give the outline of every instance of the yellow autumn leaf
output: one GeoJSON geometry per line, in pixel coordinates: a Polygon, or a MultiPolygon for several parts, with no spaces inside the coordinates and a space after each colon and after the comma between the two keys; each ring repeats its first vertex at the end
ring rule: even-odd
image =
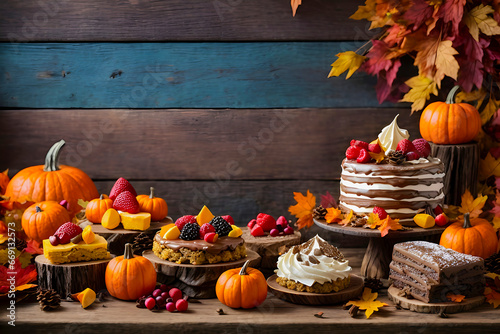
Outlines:
{"type": "Polygon", "coordinates": [[[457,93],[455,99],[456,103],[478,101],[478,104],[476,105],[476,109],[479,109],[483,100],[484,100],[487,94],[487,92],[483,89],[477,90],[477,89],[470,92],[461,91],[457,93]]]}
{"type": "Polygon", "coordinates": [[[445,75],[452,78],[456,80],[457,79],[458,71],[460,67],[457,61],[454,56],[459,53],[452,47],[452,41],[448,40],[440,42],[437,49],[435,65],[436,67],[436,71],[434,79],[440,89],[440,84],[445,75]]]}
{"type": "Polygon", "coordinates": [[[494,9],[490,5],[486,5],[480,4],[469,11],[464,17],[464,21],[468,28],[470,33],[476,41],[479,41],[479,31],[489,36],[500,34],[500,27],[496,21],[493,17],[488,14],[494,14],[494,9]]]}
{"type": "Polygon", "coordinates": [[[4,242],[8,240],[8,235],[6,234],[0,234],[0,245],[4,243],[4,242]]]}
{"type": "Polygon", "coordinates": [[[356,12],[349,17],[350,19],[359,20],[367,19],[368,20],[374,16],[376,12],[376,4],[377,6],[376,0],[366,0],[365,5],[363,6],[358,6],[358,8],[356,12]]]}
{"type": "Polygon", "coordinates": [[[22,284],[24,285],[16,286],[15,291],[22,291],[30,288],[35,287],[38,285],[36,284],[22,284]]]}
{"type": "Polygon", "coordinates": [[[354,215],[353,210],[349,210],[351,211],[349,213],[345,215],[344,219],[343,219],[337,224],[345,226],[349,224],[351,221],[354,215]]]}
{"type": "Polygon", "coordinates": [[[346,79],[350,78],[355,71],[359,68],[366,58],[366,57],[358,54],[352,51],[346,51],[348,52],[343,52],[336,55],[338,58],[335,62],[331,64],[332,68],[327,78],[329,78],[333,76],[337,77],[343,73],[348,70],[347,74],[346,79]]]}
{"type": "Polygon", "coordinates": [[[335,222],[337,222],[341,220],[341,210],[336,208],[331,207],[326,209],[327,210],[327,214],[325,215],[325,219],[328,224],[335,222]]]}
{"type": "Polygon", "coordinates": [[[416,76],[411,78],[405,82],[411,88],[409,92],[404,95],[403,99],[400,100],[400,102],[412,102],[411,111],[412,112],[420,110],[424,108],[426,101],[430,98],[430,94],[438,95],[437,84],[432,80],[424,76],[416,76]]]}
{"type": "Polygon", "coordinates": [[[485,180],[491,176],[500,177],[500,159],[496,159],[490,154],[492,153],[488,153],[485,158],[486,159],[480,159],[479,168],[479,178],[480,182],[485,180]]]}
{"type": "Polygon", "coordinates": [[[482,213],[482,209],[486,202],[488,198],[487,196],[482,196],[480,193],[475,200],[469,190],[467,189],[461,197],[461,206],[458,211],[463,214],[469,213],[471,219],[476,218],[482,213]]]}
{"type": "Polygon", "coordinates": [[[494,227],[495,231],[499,231],[497,230],[500,229],[500,217],[494,217],[492,221],[493,229],[494,227]]]}
{"type": "Polygon", "coordinates": [[[481,121],[482,125],[483,125],[489,121],[495,114],[499,109],[500,105],[499,101],[495,101],[497,100],[490,98],[487,104],[480,114],[481,118],[481,121]]]}
{"type": "Polygon", "coordinates": [[[494,280],[498,277],[500,280],[500,275],[495,273],[487,272],[489,273],[484,274],[484,276],[490,278],[494,280]]]}
{"type": "Polygon", "coordinates": [[[87,205],[89,202],[90,201],[85,201],[82,199],[78,199],[77,204],[81,206],[84,210],[85,209],[87,205]]]}
{"type": "Polygon", "coordinates": [[[374,229],[382,224],[382,220],[379,218],[378,214],[372,212],[372,213],[369,214],[366,225],[368,225],[370,229],[374,229]]]}
{"type": "Polygon", "coordinates": [[[352,305],[358,306],[360,310],[366,310],[365,313],[367,319],[372,315],[374,311],[378,311],[380,307],[388,306],[388,304],[381,302],[376,300],[378,296],[377,292],[372,293],[371,289],[365,287],[362,296],[361,300],[355,301],[350,301],[346,304],[347,306],[352,305]]]}

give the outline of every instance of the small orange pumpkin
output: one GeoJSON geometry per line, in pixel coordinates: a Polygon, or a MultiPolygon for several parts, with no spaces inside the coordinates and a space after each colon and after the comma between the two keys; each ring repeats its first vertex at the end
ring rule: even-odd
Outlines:
{"type": "Polygon", "coordinates": [[[71,218],[82,209],[78,202],[79,198],[87,202],[100,196],[94,183],[88,175],[78,168],[64,165],[59,165],[59,157],[61,149],[65,145],[65,141],[61,140],[53,145],[48,152],[45,159],[45,165],[32,166],[19,171],[11,180],[8,184],[5,194],[11,200],[15,200],[28,196],[33,202],[38,202],[50,200],[59,202],[63,200],[67,200],[69,204],[68,208],[71,218]]]}
{"type": "Polygon", "coordinates": [[[1,173],[0,174],[0,195],[3,195],[5,192],[8,184],[10,180],[9,176],[8,178],[8,173],[9,169],[7,169],[1,173]]]}
{"type": "Polygon", "coordinates": [[[458,252],[481,257],[485,259],[492,255],[497,251],[498,241],[495,231],[491,224],[486,219],[478,218],[470,219],[469,213],[465,213],[463,222],[460,221],[452,224],[445,229],[441,235],[440,244],[445,247],[450,248],[458,252]]]}
{"type": "Polygon", "coordinates": [[[252,268],[247,268],[250,261],[246,261],[242,268],[231,269],[224,272],[218,279],[216,285],[216,293],[217,297],[221,303],[232,308],[254,308],[261,304],[267,298],[267,285],[265,277],[259,270],[252,268]]]}
{"type": "Polygon", "coordinates": [[[481,119],[478,110],[472,105],[465,103],[454,103],[454,95],[460,86],[456,86],[450,90],[445,102],[434,102],[427,106],[422,113],[419,126],[421,135],[426,140],[438,144],[459,144],[468,142],[474,139],[479,133],[481,126],[481,119]]]}
{"type": "Polygon", "coordinates": [[[85,214],[87,218],[90,222],[100,224],[102,218],[104,214],[108,209],[113,207],[113,202],[110,198],[105,198],[102,193],[99,198],[91,200],[87,205],[85,210],[85,214]]]}
{"type": "Polygon", "coordinates": [[[134,256],[131,243],[126,243],[125,248],[124,255],[113,258],[108,264],[105,273],[105,281],[108,292],[113,296],[119,299],[126,300],[135,300],[144,295],[147,295],[153,291],[156,285],[157,274],[153,265],[149,260],[141,256],[134,256]]]}
{"type": "Polygon", "coordinates": [[[168,207],[166,202],[164,199],[154,196],[154,187],[150,187],[150,195],[139,195],[136,197],[138,202],[140,206],[140,212],[147,212],[151,214],[151,221],[161,221],[167,216],[168,212],[168,207]]]}
{"type": "Polygon", "coordinates": [[[56,201],[43,201],[32,205],[26,209],[22,216],[22,226],[24,231],[29,238],[40,242],[54,234],[59,227],[70,220],[70,217],[68,211],[56,201]]]}

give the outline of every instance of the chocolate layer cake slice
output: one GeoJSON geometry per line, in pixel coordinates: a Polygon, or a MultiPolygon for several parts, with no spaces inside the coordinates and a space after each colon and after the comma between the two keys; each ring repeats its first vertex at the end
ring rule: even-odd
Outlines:
{"type": "Polygon", "coordinates": [[[395,287],[405,290],[414,298],[427,302],[443,302],[448,301],[446,294],[463,295],[467,298],[482,295],[484,290],[484,262],[482,258],[460,253],[433,243],[422,241],[401,242],[394,246],[390,271],[390,277],[395,287]]]}

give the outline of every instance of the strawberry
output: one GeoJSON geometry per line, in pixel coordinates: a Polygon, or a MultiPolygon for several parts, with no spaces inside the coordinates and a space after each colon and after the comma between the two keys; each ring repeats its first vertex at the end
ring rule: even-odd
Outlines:
{"type": "Polygon", "coordinates": [[[248,228],[251,229],[256,225],[256,219],[252,219],[247,225],[248,228]]]}
{"type": "Polygon", "coordinates": [[[129,182],[125,179],[121,177],[115,182],[110,192],[109,198],[114,201],[119,194],[124,191],[129,191],[136,198],[137,194],[135,190],[129,182]]]}
{"type": "Polygon", "coordinates": [[[183,227],[188,223],[196,223],[196,217],[191,215],[186,215],[181,217],[176,220],[175,225],[178,227],[179,231],[182,231],[183,227]]]}
{"type": "Polygon", "coordinates": [[[209,243],[214,243],[216,242],[218,238],[218,234],[213,232],[210,232],[204,235],[204,240],[209,243]]]}
{"type": "Polygon", "coordinates": [[[383,208],[375,206],[373,209],[373,213],[377,214],[379,217],[379,218],[383,220],[383,219],[387,218],[387,213],[383,208]]]}
{"type": "Polygon", "coordinates": [[[209,223],[206,223],[202,225],[199,232],[200,238],[200,239],[204,239],[205,235],[209,233],[215,233],[216,231],[214,227],[214,226],[209,223]]]}
{"type": "Polygon", "coordinates": [[[417,152],[411,151],[406,154],[406,160],[408,161],[417,160],[421,157],[420,156],[417,152]]]}
{"type": "Polygon", "coordinates": [[[72,223],[73,222],[67,222],[62,225],[58,228],[54,234],[54,236],[58,239],[60,244],[66,244],[70,242],[72,238],[82,233],[83,230],[77,225],[72,223]]]}
{"type": "Polygon", "coordinates": [[[113,202],[113,207],[115,210],[124,211],[132,214],[139,213],[140,211],[140,207],[135,195],[133,195],[130,191],[126,190],[117,195],[117,196],[113,202]]]}
{"type": "Polygon", "coordinates": [[[398,144],[396,150],[401,151],[406,155],[409,152],[415,152],[416,150],[412,142],[407,139],[402,139],[398,144]]]}
{"type": "Polygon", "coordinates": [[[435,217],[435,224],[442,227],[443,226],[447,225],[449,221],[448,217],[443,213],[441,213],[435,217]]]}
{"type": "Polygon", "coordinates": [[[357,159],[357,156],[358,158],[360,152],[360,148],[357,146],[351,146],[347,148],[346,153],[346,158],[350,160],[357,159]]]}
{"type": "Polygon", "coordinates": [[[267,214],[261,213],[259,213],[257,217],[257,225],[261,226],[262,228],[265,232],[269,232],[271,229],[276,228],[276,220],[271,216],[267,214]]]}
{"type": "Polygon", "coordinates": [[[361,148],[360,153],[356,161],[359,163],[367,163],[371,161],[371,157],[369,153],[366,149],[362,149],[361,148]]]}
{"type": "Polygon", "coordinates": [[[351,140],[350,145],[351,146],[359,147],[360,149],[363,148],[368,150],[369,144],[366,142],[358,140],[351,140]]]}
{"type": "Polygon", "coordinates": [[[255,237],[262,236],[266,234],[261,226],[256,224],[252,229],[251,231],[251,235],[255,237]]]}
{"type": "Polygon", "coordinates": [[[381,148],[379,144],[377,143],[373,143],[375,144],[369,144],[368,149],[371,152],[375,153],[379,153],[381,152],[381,148]]]}
{"type": "Polygon", "coordinates": [[[431,148],[429,144],[426,140],[422,138],[420,138],[413,140],[412,143],[417,151],[421,157],[426,158],[428,157],[431,152],[431,148]]]}
{"type": "Polygon", "coordinates": [[[235,223],[233,218],[231,218],[233,217],[229,215],[225,215],[220,217],[224,218],[223,219],[227,221],[230,225],[234,225],[235,223]]]}

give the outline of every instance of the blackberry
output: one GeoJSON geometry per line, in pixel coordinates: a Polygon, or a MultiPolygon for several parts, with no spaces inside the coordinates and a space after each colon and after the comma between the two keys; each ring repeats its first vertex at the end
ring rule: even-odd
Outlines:
{"type": "Polygon", "coordinates": [[[187,223],[183,228],[180,234],[180,239],[187,240],[192,240],[199,239],[199,232],[200,228],[198,224],[191,223],[187,223]]]}
{"type": "Polygon", "coordinates": [[[231,226],[226,220],[219,216],[217,216],[210,221],[210,224],[215,228],[216,232],[220,237],[225,236],[226,236],[232,231],[232,227],[231,226]]]}

